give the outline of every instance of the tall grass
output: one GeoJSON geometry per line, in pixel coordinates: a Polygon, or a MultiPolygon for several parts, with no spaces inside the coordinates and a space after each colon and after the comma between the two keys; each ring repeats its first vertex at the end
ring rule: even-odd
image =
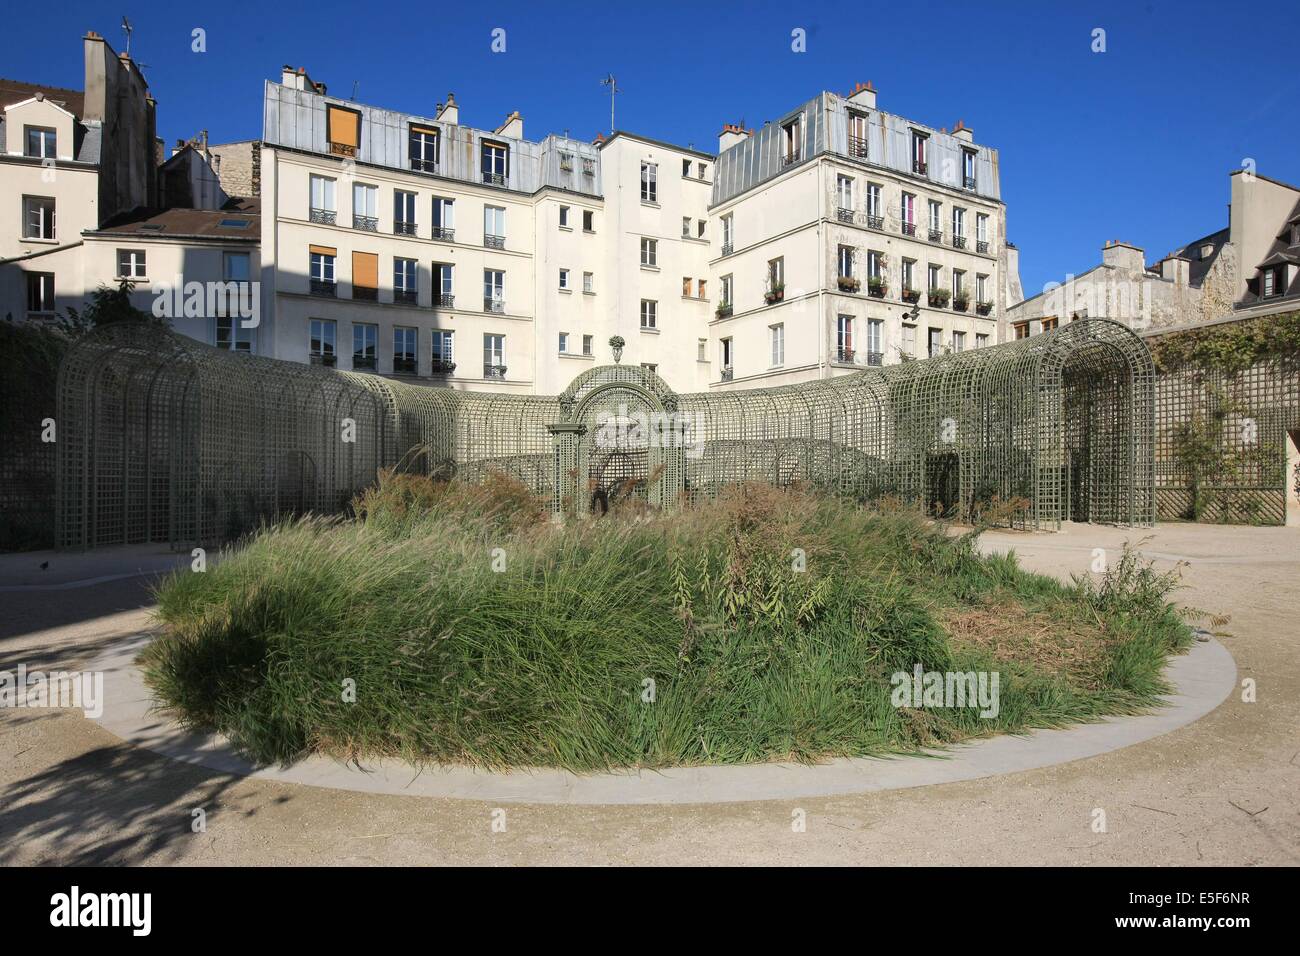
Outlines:
{"type": "Polygon", "coordinates": [[[1190,639],[1176,612],[1160,601],[1100,599],[1086,588],[1024,573],[1009,558],[980,558],[970,538],[953,538],[909,512],[876,512],[795,489],[749,486],[675,515],[618,516],[557,526],[528,491],[506,479],[476,487],[391,475],[356,501],[354,520],[305,519],[266,529],[203,573],[177,572],[158,591],[163,634],[145,653],[146,675],[166,706],[190,725],[219,729],[257,760],[287,762],[312,749],[342,755],[400,755],[412,760],[489,766],[559,766],[579,770],[898,753],[986,734],[1049,726],[1142,708],[1164,689],[1159,676],[1165,657],[1190,639]],[[975,709],[912,709],[892,706],[889,676],[919,664],[927,671],[998,671],[1001,676],[998,718],[982,720],[975,709]],[[1068,629],[1080,651],[1064,662],[1052,657],[1050,633],[1034,642],[1003,626],[1004,642],[961,639],[946,624],[976,612],[1034,631],[1068,629]]]}

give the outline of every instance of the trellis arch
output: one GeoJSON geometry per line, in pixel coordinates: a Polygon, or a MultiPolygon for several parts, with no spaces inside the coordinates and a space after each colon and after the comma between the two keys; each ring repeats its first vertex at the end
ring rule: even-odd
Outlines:
{"type": "Polygon", "coordinates": [[[1025,499],[1024,527],[1051,528],[1068,519],[1138,525],[1153,521],[1154,369],[1145,344],[1126,327],[1106,320],[1079,320],[1050,332],[1006,344],[775,388],[678,394],[650,369],[619,365],[590,368],[556,396],[524,396],[417,386],[384,378],[218,350],[154,326],[126,324],[98,328],[70,349],[58,374],[57,541],[65,549],[165,539],[178,547],[226,539],[290,511],[337,512],[385,466],[477,482],[498,471],[524,481],[560,512],[588,513],[586,462],[581,459],[593,422],[585,420],[602,397],[627,395],[648,413],[661,414],[653,504],[666,508],[743,481],[803,482],[865,500],[891,496],[957,519],[969,518],[997,499],[1025,499]],[[344,438],[344,421],[354,425],[351,442],[344,438]]]}

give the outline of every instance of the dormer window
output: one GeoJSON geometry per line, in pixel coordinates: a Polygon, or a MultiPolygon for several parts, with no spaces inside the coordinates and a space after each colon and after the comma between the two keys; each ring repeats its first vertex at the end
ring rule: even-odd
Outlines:
{"type": "Polygon", "coordinates": [[[928,135],[915,130],[911,134],[912,162],[913,172],[919,175],[928,175],[928,135]]]}
{"type": "Polygon", "coordinates": [[[481,165],[482,181],[487,184],[505,186],[508,174],[508,164],[509,148],[505,144],[484,140],[481,149],[481,165]]]}
{"type": "Polygon", "coordinates": [[[326,110],[326,128],[329,150],[332,154],[355,157],[359,146],[359,134],[361,122],[361,115],[358,111],[327,103],[326,110]]]}
{"type": "Polygon", "coordinates": [[[975,151],[963,149],[963,184],[965,189],[972,190],[976,189],[976,184],[975,163],[976,155],[975,151]]]}
{"type": "Polygon", "coordinates": [[[868,159],[867,126],[867,118],[865,114],[850,111],[848,118],[848,152],[850,157],[864,159],[868,159]]]}
{"type": "Polygon", "coordinates": [[[436,172],[439,156],[439,139],[437,129],[415,125],[411,125],[409,129],[409,157],[412,170],[428,172],[436,172]]]}
{"type": "Polygon", "coordinates": [[[1261,271],[1261,298],[1267,298],[1281,295],[1285,288],[1284,267],[1279,265],[1266,268],[1261,271]]]}
{"type": "Polygon", "coordinates": [[[57,134],[54,129],[30,126],[25,126],[25,156],[34,158],[51,159],[56,157],[57,134]]]}
{"type": "Polygon", "coordinates": [[[800,119],[796,118],[782,126],[782,165],[790,165],[798,162],[802,159],[801,150],[802,137],[800,119]]]}

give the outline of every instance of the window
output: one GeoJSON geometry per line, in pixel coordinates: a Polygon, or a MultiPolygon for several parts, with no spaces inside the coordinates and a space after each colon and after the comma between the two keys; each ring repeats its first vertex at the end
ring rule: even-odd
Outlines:
{"type": "Polygon", "coordinates": [[[1013,324],[1013,333],[1016,340],[1027,338],[1029,335],[1029,323],[1026,321],[1013,324]]]}
{"type": "Polygon", "coordinates": [[[867,128],[867,117],[864,113],[850,112],[848,116],[848,140],[849,153],[851,157],[864,159],[868,157],[867,128]]]}
{"type": "Polygon", "coordinates": [[[952,352],[959,353],[965,350],[966,333],[963,331],[954,331],[952,334],[952,352]]]}
{"type": "Polygon", "coordinates": [[[697,178],[700,180],[705,180],[707,173],[707,165],[703,162],[698,162],[698,173],[697,178]]]}
{"type": "Polygon", "coordinates": [[[394,233],[400,235],[416,235],[416,193],[400,190],[394,190],[394,233]]]}
{"type": "Polygon", "coordinates": [[[371,231],[376,231],[378,227],[378,215],[377,211],[378,193],[378,187],[371,185],[356,183],[353,188],[353,228],[371,231]]]}
{"type": "Polygon", "coordinates": [[[697,361],[702,362],[707,362],[707,352],[708,340],[705,338],[701,338],[697,340],[697,361]]]}
{"type": "Polygon", "coordinates": [[[1058,327],[1059,319],[1055,316],[1046,316],[1041,321],[1041,331],[1046,332],[1054,330],[1058,327]]]}
{"type": "Polygon", "coordinates": [[[432,343],[432,372],[448,372],[454,369],[454,332],[446,330],[433,330],[431,335],[432,343]]]}
{"type": "Polygon", "coordinates": [[[721,294],[720,305],[725,306],[730,306],[733,301],[733,276],[729,274],[721,277],[721,294]]]}
{"type": "Polygon", "coordinates": [[[904,192],[901,197],[900,207],[901,221],[901,230],[904,235],[915,235],[915,195],[904,192]]]}
{"type": "Polygon", "coordinates": [[[334,320],[311,319],[309,344],[310,356],[312,364],[334,365],[336,358],[336,324],[334,320]]]}
{"type": "Polygon", "coordinates": [[[935,328],[928,328],[928,356],[932,358],[938,356],[942,351],[942,330],[935,328]]]}
{"type": "Polygon", "coordinates": [[[394,301],[412,304],[417,303],[418,295],[417,260],[406,258],[394,258],[394,301]]]}
{"type": "Polygon", "coordinates": [[[975,349],[985,348],[988,344],[989,335],[985,333],[976,333],[975,338],[975,349]]]}
{"type": "Polygon", "coordinates": [[[484,311],[499,313],[504,311],[503,297],[504,277],[504,272],[499,270],[484,270],[484,311]]]}
{"type": "Polygon", "coordinates": [[[57,132],[53,129],[29,126],[25,126],[25,155],[29,157],[47,159],[56,158],[56,144],[57,132]]]}
{"type": "Polygon", "coordinates": [[[237,316],[223,315],[214,316],[214,343],[216,347],[224,350],[249,353],[253,352],[253,343],[254,329],[246,326],[237,316]]]}
{"type": "Polygon", "coordinates": [[[870,365],[882,365],[883,351],[883,321],[870,318],[867,322],[867,360],[870,365]]]}
{"type": "MultiPolygon", "coordinates": [[[[989,215],[979,212],[976,216],[976,239],[978,243],[987,245],[989,237],[989,231],[988,227],[989,219],[989,215]]],[[[987,251],[986,247],[978,251],[987,251]]]]}
{"type": "Polygon", "coordinates": [[[594,336],[589,334],[584,334],[582,339],[583,355],[586,356],[592,356],[594,353],[594,336]]]}
{"type": "Polygon", "coordinates": [[[353,348],[352,367],[356,370],[375,370],[377,366],[377,326],[372,324],[353,323],[353,348]]]}
{"type": "Polygon", "coordinates": [[[916,288],[914,278],[916,261],[904,258],[901,262],[901,271],[902,289],[904,293],[915,291],[916,288]]]}
{"type": "Polygon", "coordinates": [[[54,282],[54,275],[49,273],[41,273],[29,272],[26,276],[27,298],[27,314],[32,315],[49,315],[54,313],[55,309],[54,282]]]}
{"type": "Polygon", "coordinates": [[[770,366],[777,367],[784,365],[784,323],[779,323],[769,327],[770,333],[770,366]]]}
{"type": "Polygon", "coordinates": [[[569,269],[561,268],[558,275],[558,287],[560,290],[569,291],[571,290],[569,279],[570,271],[569,269]]]}
{"type": "Polygon", "coordinates": [[[574,155],[572,152],[564,151],[559,152],[559,164],[561,172],[572,172],[574,167],[573,161],[574,155]]]}
{"type": "Polygon", "coordinates": [[[682,219],[682,238],[690,238],[692,233],[692,219],[688,216],[684,216],[682,219]]]}
{"type": "Polygon", "coordinates": [[[906,325],[902,328],[903,338],[902,353],[906,356],[915,357],[916,351],[916,330],[914,326],[906,325]]]}
{"type": "Polygon", "coordinates": [[[958,207],[953,207],[952,214],[952,229],[953,243],[954,247],[960,248],[964,247],[966,235],[965,234],[965,210],[958,207]]]}
{"type": "Polygon", "coordinates": [[[484,140],[481,149],[481,165],[482,181],[487,184],[504,186],[508,175],[508,147],[504,144],[484,140]]]}
{"type": "Polygon", "coordinates": [[[449,241],[454,241],[454,200],[449,198],[434,197],[432,201],[432,221],[433,225],[432,238],[449,241]]]}
{"type": "Polygon", "coordinates": [[[353,251],[352,256],[352,299],[374,301],[378,300],[379,273],[378,264],[378,254],[353,251]]]}
{"type": "Polygon", "coordinates": [[[449,263],[433,262],[432,267],[433,290],[436,297],[434,304],[446,307],[454,307],[454,266],[449,263]]]}
{"type": "Polygon", "coordinates": [[[852,362],[854,356],[853,333],[853,316],[841,314],[837,316],[837,351],[836,360],[843,362],[852,362]]]}
{"type": "Polygon", "coordinates": [[[1270,297],[1282,294],[1284,287],[1284,283],[1282,279],[1282,266],[1264,268],[1261,272],[1261,297],[1270,297]]]}
{"type": "Polygon", "coordinates": [[[682,159],[682,177],[689,177],[691,174],[692,162],[688,159],[682,159]]]}
{"type": "Polygon", "coordinates": [[[640,326],[642,330],[653,330],[657,328],[657,301],[653,300],[642,299],[640,302],[640,326]]]}
{"type": "Polygon", "coordinates": [[[640,243],[640,263],[642,267],[657,267],[657,240],[648,238],[641,238],[640,243]]]}
{"type": "Polygon", "coordinates": [[[559,226],[566,229],[570,228],[569,219],[570,207],[566,205],[561,205],[559,208],[559,226]]]}
{"type": "Polygon", "coordinates": [[[55,221],[55,199],[46,197],[23,197],[23,238],[28,239],[54,240],[56,236],[55,221]]]}
{"type": "Polygon", "coordinates": [[[506,371],[504,345],[505,336],[501,334],[485,333],[483,338],[484,346],[484,378],[503,378],[506,371]]]}
{"type": "Polygon", "coordinates": [[[594,294],[594,273],[587,271],[583,273],[583,292],[589,294],[594,294]]]}
{"type": "Polygon", "coordinates": [[[334,179],[315,175],[310,175],[310,221],[325,224],[336,224],[336,195],[335,191],[336,183],[334,179]]]}
{"type": "Polygon", "coordinates": [[[721,217],[722,233],[722,255],[730,254],[733,248],[734,222],[734,214],[729,213],[721,217]]]}
{"type": "Polygon", "coordinates": [[[484,245],[493,248],[504,248],[505,236],[505,217],[506,211],[503,207],[484,206],[484,245]]]}
{"type": "Polygon", "coordinates": [[[769,290],[774,291],[783,290],[784,286],[784,261],[783,257],[779,257],[768,262],[768,278],[769,290]]]}
{"type": "Polygon", "coordinates": [[[641,202],[652,203],[657,202],[657,167],[654,163],[641,162],[641,202]]]}
{"type": "Polygon", "coordinates": [[[868,225],[874,228],[881,228],[882,222],[882,194],[881,187],[877,184],[869,184],[867,188],[867,205],[868,225]]]}
{"type": "Polygon", "coordinates": [[[854,182],[852,178],[848,176],[840,175],[837,178],[837,203],[840,210],[845,211],[852,212],[854,203],[854,182]]]}
{"type": "Polygon", "coordinates": [[[360,140],[359,133],[361,122],[361,114],[357,111],[332,104],[326,104],[326,129],[330,152],[337,155],[356,156],[360,140]]]}
{"type": "Polygon", "coordinates": [[[933,292],[941,287],[941,266],[930,264],[928,267],[927,292],[933,292]]]}
{"type": "Polygon", "coordinates": [[[227,282],[248,282],[251,277],[251,257],[249,253],[237,252],[225,252],[223,256],[223,279],[227,282]]]}
{"type": "Polygon", "coordinates": [[[941,210],[941,203],[933,200],[928,200],[929,218],[929,229],[931,234],[930,238],[933,241],[940,237],[942,231],[941,210]]]}
{"type": "Polygon", "coordinates": [[[729,337],[720,339],[720,355],[721,365],[724,370],[729,371],[733,368],[734,362],[734,352],[732,339],[729,337]]]}
{"type": "Polygon", "coordinates": [[[418,332],[416,328],[395,326],[394,331],[393,358],[393,371],[397,374],[416,374],[418,370],[417,362],[418,353],[417,346],[418,332]]]}
{"type": "Polygon", "coordinates": [[[976,184],[975,163],[976,155],[974,151],[963,149],[963,184],[966,189],[976,189],[976,184]]]}
{"type": "Polygon", "coordinates": [[[594,232],[594,211],[588,210],[583,210],[583,230],[586,232],[594,232]]]}
{"type": "Polygon", "coordinates": [[[690,297],[692,292],[692,277],[684,277],[682,281],[682,293],[683,297],[690,297]]]}
{"type": "Polygon", "coordinates": [[[700,278],[697,282],[697,297],[701,299],[707,299],[706,288],[706,280],[700,278]]]}
{"type": "Polygon", "coordinates": [[[311,291],[315,294],[334,295],[335,285],[335,272],[336,250],[330,247],[310,246],[310,273],[311,291]]]}
{"type": "Polygon", "coordinates": [[[842,244],[838,246],[838,253],[837,257],[838,265],[838,277],[843,278],[852,278],[853,274],[854,252],[853,247],[842,244]]]}
{"type": "Polygon", "coordinates": [[[877,251],[869,250],[867,256],[867,274],[869,280],[884,280],[884,255],[877,251]]]}
{"type": "Polygon", "coordinates": [[[144,250],[134,250],[120,249],[117,251],[118,261],[117,277],[128,279],[142,279],[146,277],[146,254],[144,250]]]}
{"type": "Polygon", "coordinates": [[[409,153],[411,170],[430,172],[436,172],[437,168],[439,149],[439,142],[438,131],[433,128],[411,125],[409,129],[409,153]]]}
{"type": "Polygon", "coordinates": [[[989,304],[988,291],[988,275],[977,274],[976,281],[976,300],[977,304],[989,304]]]}
{"type": "Polygon", "coordinates": [[[789,165],[801,160],[801,120],[797,118],[783,125],[782,131],[783,165],[789,165]]]}
{"type": "Polygon", "coordinates": [[[568,352],[568,333],[564,332],[560,332],[558,335],[558,351],[562,354],[568,352]]]}
{"type": "Polygon", "coordinates": [[[963,296],[965,288],[964,283],[965,271],[954,269],[952,272],[952,294],[955,301],[963,296]]]}
{"type": "Polygon", "coordinates": [[[918,131],[913,130],[911,134],[912,158],[913,172],[922,175],[926,175],[928,170],[928,136],[918,131]]]}
{"type": "Polygon", "coordinates": [[[703,239],[705,237],[706,225],[706,220],[700,218],[697,222],[697,230],[696,234],[697,238],[703,239]]]}

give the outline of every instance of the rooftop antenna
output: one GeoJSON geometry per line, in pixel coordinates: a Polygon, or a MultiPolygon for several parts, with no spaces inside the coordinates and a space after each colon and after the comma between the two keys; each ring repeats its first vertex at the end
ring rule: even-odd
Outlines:
{"type": "Polygon", "coordinates": [[[124,30],[126,37],[126,43],[125,54],[129,59],[130,55],[131,36],[133,28],[125,15],[123,15],[121,28],[124,30]]]}
{"type": "Polygon", "coordinates": [[[359,80],[354,80],[354,84],[351,99],[352,101],[356,101],[357,97],[358,90],[359,84],[359,80]]]}
{"type": "Polygon", "coordinates": [[[624,91],[617,86],[617,82],[614,75],[611,73],[599,83],[610,88],[611,106],[610,133],[613,134],[615,130],[615,95],[624,91]]]}

